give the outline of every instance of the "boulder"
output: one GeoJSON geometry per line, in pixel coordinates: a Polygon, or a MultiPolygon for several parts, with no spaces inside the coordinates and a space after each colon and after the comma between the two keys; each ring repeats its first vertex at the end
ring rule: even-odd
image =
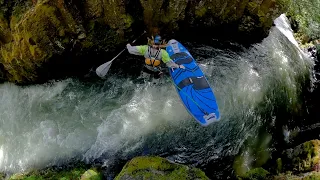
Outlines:
{"type": "Polygon", "coordinates": [[[243,176],[239,177],[239,180],[263,180],[267,179],[267,177],[270,173],[264,169],[260,167],[260,168],[251,169],[250,171],[246,172],[243,176]]]}
{"type": "Polygon", "coordinates": [[[123,180],[148,179],[171,180],[181,179],[190,180],[204,180],[208,179],[204,172],[199,169],[195,168],[191,168],[187,166],[171,163],[167,160],[163,158],[159,157],[135,157],[130,161],[126,164],[115,180],[123,180]]]}
{"type": "Polygon", "coordinates": [[[291,149],[285,151],[285,157],[283,160],[283,164],[284,170],[288,171],[292,171],[296,173],[300,173],[320,170],[320,141],[318,140],[311,140],[297,146],[291,149]]]}
{"type": "Polygon", "coordinates": [[[102,176],[104,176],[96,169],[90,169],[88,170],[82,175],[80,180],[102,180],[102,176]]]}
{"type": "Polygon", "coordinates": [[[293,175],[289,173],[285,174],[280,174],[276,176],[273,177],[273,180],[315,180],[320,179],[320,173],[318,172],[311,172],[307,173],[303,173],[299,175],[293,175]]]}

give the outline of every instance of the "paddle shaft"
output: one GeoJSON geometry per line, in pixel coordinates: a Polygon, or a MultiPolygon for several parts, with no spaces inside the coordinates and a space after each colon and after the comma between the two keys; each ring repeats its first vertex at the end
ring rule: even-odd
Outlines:
{"type": "MultiPolygon", "coordinates": [[[[113,61],[119,56],[127,49],[125,48],[111,60],[110,59],[111,63],[113,61]]],[[[147,32],[145,30],[140,36],[133,41],[131,42],[134,43],[142,36],[147,32]]]]}
{"type": "MultiPolygon", "coordinates": [[[[96,73],[99,77],[103,78],[108,72],[111,66],[113,61],[123,53],[126,49],[125,47],[121,52],[116,55],[113,59],[101,65],[96,69],[96,73]]],[[[145,30],[141,35],[132,42],[133,43],[137,40],[144,34],[147,32],[145,30]]]]}

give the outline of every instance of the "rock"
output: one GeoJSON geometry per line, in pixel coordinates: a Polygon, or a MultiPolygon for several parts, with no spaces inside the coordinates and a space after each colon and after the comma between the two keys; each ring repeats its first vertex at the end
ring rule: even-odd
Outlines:
{"type": "Polygon", "coordinates": [[[320,172],[308,172],[310,173],[306,173],[298,175],[293,175],[289,173],[287,174],[281,174],[273,177],[273,180],[316,180],[320,179],[320,172]]]}
{"type": "Polygon", "coordinates": [[[319,31],[320,20],[319,20],[318,16],[319,12],[320,12],[318,7],[319,5],[319,1],[299,1],[299,4],[295,1],[288,1],[288,9],[286,14],[291,17],[293,23],[291,23],[294,28],[295,32],[299,32],[305,36],[303,39],[307,42],[313,39],[317,39],[320,38],[319,31]]]}
{"type": "Polygon", "coordinates": [[[53,74],[67,73],[72,73],[67,69],[62,72],[61,67],[68,65],[72,66],[81,65],[85,74],[96,62],[90,61],[84,63],[78,60],[86,54],[90,58],[93,52],[105,52],[112,53],[139,34],[146,28],[150,35],[157,31],[165,35],[180,34],[186,32],[181,38],[190,37],[200,33],[199,37],[203,37],[207,40],[213,37],[238,38],[245,40],[259,41],[268,34],[268,30],[272,25],[272,21],[285,10],[284,0],[259,0],[245,1],[231,0],[227,1],[221,0],[213,1],[209,0],[195,1],[178,0],[174,1],[157,0],[141,1],[128,1],[116,0],[112,1],[96,0],[73,1],[53,0],[30,1],[13,0],[9,2],[0,1],[0,64],[0,79],[18,83],[30,83],[46,81],[53,74]]]}
{"type": "Polygon", "coordinates": [[[4,67],[8,73],[8,80],[20,83],[28,81],[35,81],[39,78],[37,70],[40,67],[54,55],[63,53],[65,49],[60,47],[66,47],[69,38],[75,34],[75,29],[74,27],[76,23],[71,14],[63,6],[60,6],[52,1],[44,1],[41,3],[37,3],[37,5],[25,13],[18,14],[17,17],[22,16],[20,21],[14,22],[11,19],[11,26],[13,26],[12,34],[13,36],[13,41],[3,45],[0,52],[1,52],[4,67]]]}
{"type": "Polygon", "coordinates": [[[25,177],[27,176],[21,173],[17,173],[17,174],[12,175],[9,180],[19,180],[27,178],[25,177]]]}
{"type": "Polygon", "coordinates": [[[85,33],[81,33],[78,37],[79,40],[85,39],[86,38],[86,34],[85,33]]]}
{"type": "Polygon", "coordinates": [[[102,180],[102,174],[95,169],[91,169],[87,170],[81,177],[81,180],[102,180]]]}
{"type": "Polygon", "coordinates": [[[278,158],[276,162],[277,166],[276,167],[276,171],[277,173],[281,173],[283,168],[282,159],[280,158],[278,158]]]}
{"type": "Polygon", "coordinates": [[[0,173],[0,180],[4,180],[6,176],[4,173],[0,173]]]}
{"type": "Polygon", "coordinates": [[[241,180],[263,180],[267,179],[267,177],[270,173],[264,169],[262,168],[257,168],[253,169],[247,172],[242,176],[238,179],[241,180]]]}
{"type": "Polygon", "coordinates": [[[114,180],[126,180],[131,179],[129,180],[142,179],[154,179],[173,180],[178,179],[193,180],[208,179],[204,172],[196,168],[189,168],[188,166],[175,164],[171,163],[167,160],[163,158],[159,157],[136,157],[127,163],[119,174],[114,180]]]}
{"type": "Polygon", "coordinates": [[[310,141],[309,141],[299,145],[292,149],[287,150],[284,154],[285,154],[285,158],[283,160],[283,165],[286,171],[292,171],[296,173],[304,172],[308,172],[316,170],[320,170],[320,155],[320,141],[318,140],[312,140],[310,141]]]}
{"type": "Polygon", "coordinates": [[[67,180],[76,179],[80,179],[81,175],[86,171],[82,168],[76,168],[68,170],[59,171],[55,171],[55,170],[49,168],[49,169],[42,170],[30,172],[31,173],[22,174],[20,173],[12,175],[9,180],[39,180],[52,179],[67,180]]]}

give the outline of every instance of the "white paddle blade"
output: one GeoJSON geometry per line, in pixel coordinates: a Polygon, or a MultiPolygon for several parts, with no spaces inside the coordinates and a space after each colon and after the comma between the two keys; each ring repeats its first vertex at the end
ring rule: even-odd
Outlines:
{"type": "Polygon", "coordinates": [[[109,61],[99,66],[96,70],[96,74],[100,77],[102,78],[105,77],[109,70],[112,64],[112,61],[109,61]]]}

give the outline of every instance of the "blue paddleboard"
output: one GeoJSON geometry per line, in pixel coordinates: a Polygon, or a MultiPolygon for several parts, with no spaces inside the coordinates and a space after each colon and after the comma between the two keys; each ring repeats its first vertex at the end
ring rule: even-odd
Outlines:
{"type": "Polygon", "coordinates": [[[170,67],[169,71],[174,83],[175,83],[175,87],[185,107],[188,111],[201,125],[206,126],[220,119],[220,114],[218,106],[216,100],[215,96],[206,78],[202,71],[197,64],[195,60],[186,48],[182,44],[177,41],[172,39],[168,43],[166,49],[169,55],[174,62],[180,65],[184,65],[186,69],[176,69],[172,70],[170,67]]]}

